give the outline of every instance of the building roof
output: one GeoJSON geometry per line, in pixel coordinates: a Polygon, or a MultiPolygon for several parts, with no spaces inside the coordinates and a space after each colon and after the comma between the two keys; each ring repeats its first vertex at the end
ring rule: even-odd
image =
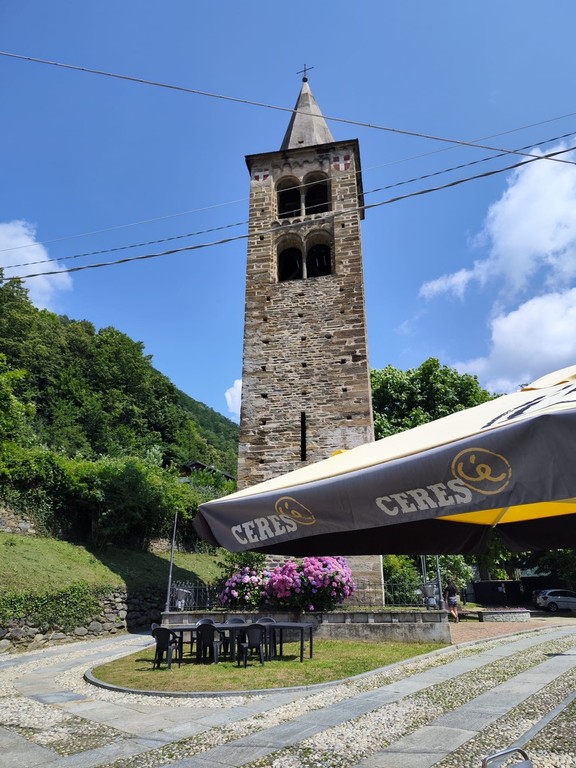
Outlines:
{"type": "Polygon", "coordinates": [[[284,150],[330,143],[335,142],[308,84],[307,77],[304,77],[300,93],[280,149],[284,150]]]}

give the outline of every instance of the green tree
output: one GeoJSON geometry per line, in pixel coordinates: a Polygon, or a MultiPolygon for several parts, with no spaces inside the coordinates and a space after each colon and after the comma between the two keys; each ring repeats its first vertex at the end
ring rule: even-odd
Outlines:
{"type": "Polygon", "coordinates": [[[31,422],[34,412],[33,406],[20,400],[17,395],[18,391],[22,389],[22,384],[25,379],[26,373],[22,370],[13,370],[7,364],[5,355],[0,353],[0,442],[7,441],[16,441],[27,444],[33,440],[33,434],[31,422]]]}
{"type": "MultiPolygon", "coordinates": [[[[454,369],[444,365],[434,358],[430,358],[417,368],[402,371],[392,366],[371,371],[372,394],[376,437],[382,438],[443,417],[455,412],[486,402],[495,397],[480,386],[477,377],[467,374],[461,374],[454,369]]],[[[443,583],[451,576],[462,589],[471,578],[472,570],[466,559],[460,556],[444,556],[439,559],[443,583]]],[[[503,558],[502,546],[495,544],[492,548],[489,560],[493,563],[503,558]]],[[[430,580],[435,580],[436,568],[435,562],[430,561],[427,565],[430,574],[434,573],[430,580]]],[[[406,571],[402,578],[410,571],[408,561],[403,561],[406,571]]],[[[417,573],[417,565],[414,561],[412,565],[417,573]]],[[[395,561],[397,568],[400,561],[395,561]]]]}
{"type": "Polygon", "coordinates": [[[388,366],[381,370],[371,370],[372,396],[376,437],[380,438],[397,433],[487,401],[495,397],[481,387],[476,376],[458,373],[455,369],[441,365],[437,359],[430,358],[417,368],[402,371],[392,366],[388,366]]]}
{"type": "Polygon", "coordinates": [[[32,426],[37,438],[49,448],[69,456],[94,459],[100,456],[143,456],[156,445],[161,448],[163,465],[199,460],[233,473],[235,469],[238,433],[237,425],[179,391],[168,378],[154,368],[141,343],[111,327],[97,331],[88,321],[77,321],[34,307],[23,284],[17,280],[3,281],[0,270],[0,350],[11,369],[25,371],[18,394],[21,401],[35,406],[35,418],[32,426]]]}
{"type": "Polygon", "coordinates": [[[413,605],[419,603],[419,594],[417,591],[422,587],[422,576],[416,564],[416,560],[413,556],[403,555],[386,555],[382,557],[386,604],[393,605],[413,605]]]}

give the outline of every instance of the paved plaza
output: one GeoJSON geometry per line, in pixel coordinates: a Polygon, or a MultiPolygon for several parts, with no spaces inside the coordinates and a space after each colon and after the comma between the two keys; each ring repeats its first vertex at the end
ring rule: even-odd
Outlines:
{"type": "Polygon", "coordinates": [[[536,768],[576,768],[576,618],[543,617],[526,623],[493,625],[470,620],[451,626],[453,647],[335,684],[301,690],[277,690],[270,693],[174,697],[140,695],[97,688],[83,680],[84,672],[102,662],[149,646],[152,638],[144,635],[125,635],[0,657],[0,765],[4,768],[148,768],[167,766],[174,768],[424,768],[480,768],[482,757],[510,746],[525,746],[536,768]]]}

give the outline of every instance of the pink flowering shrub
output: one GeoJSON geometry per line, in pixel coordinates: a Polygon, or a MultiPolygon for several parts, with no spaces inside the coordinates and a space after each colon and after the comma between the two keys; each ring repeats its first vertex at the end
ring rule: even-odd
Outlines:
{"type": "Polygon", "coordinates": [[[220,603],[230,609],[246,609],[264,606],[282,608],[305,612],[330,610],[352,595],[356,589],[349,566],[343,557],[307,557],[301,563],[290,560],[270,571],[260,571],[245,567],[228,578],[219,597],[220,603]]]}
{"type": "Polygon", "coordinates": [[[356,589],[350,569],[345,559],[340,557],[307,557],[301,564],[289,560],[281,566],[276,567],[269,575],[264,587],[266,605],[271,605],[304,611],[329,611],[352,595],[356,589]]]}
{"type": "Polygon", "coordinates": [[[265,571],[259,574],[256,570],[245,567],[235,573],[225,582],[224,587],[219,596],[220,603],[230,609],[243,609],[254,608],[260,605],[265,595],[263,589],[268,578],[268,573],[265,571]]]}

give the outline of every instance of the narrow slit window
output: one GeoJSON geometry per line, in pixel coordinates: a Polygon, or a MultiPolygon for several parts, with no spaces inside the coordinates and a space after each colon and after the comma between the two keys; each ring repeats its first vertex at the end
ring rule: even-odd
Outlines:
{"type": "Polygon", "coordinates": [[[300,418],[300,444],[301,461],[306,461],[307,455],[306,425],[306,413],[301,411],[300,418]]]}

